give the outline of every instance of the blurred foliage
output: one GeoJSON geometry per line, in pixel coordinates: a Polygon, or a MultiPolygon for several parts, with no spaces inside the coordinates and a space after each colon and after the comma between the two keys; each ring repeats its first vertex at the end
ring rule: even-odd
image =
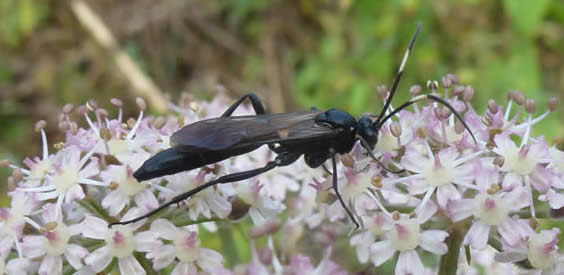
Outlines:
{"type": "MultiPolygon", "coordinates": [[[[374,88],[380,84],[390,84],[417,22],[423,22],[423,29],[407,67],[395,103],[408,99],[407,90],[411,85],[437,79],[447,73],[456,73],[464,84],[472,84],[477,92],[474,101],[483,108],[487,99],[492,97],[504,104],[507,90],[518,89],[539,102],[538,112],[543,111],[549,95],[562,95],[564,88],[564,2],[552,0],[526,1],[488,1],[484,0],[442,1],[297,0],[291,1],[244,0],[236,1],[171,0],[164,3],[147,0],[129,1],[86,1],[105,22],[125,51],[174,101],[182,90],[200,97],[212,97],[217,84],[224,85],[234,98],[247,91],[256,91],[264,98],[271,110],[297,110],[315,106],[319,108],[342,108],[356,115],[366,112],[377,112],[382,104],[374,88]]],[[[37,135],[32,134],[32,123],[39,119],[46,119],[50,126],[49,136],[56,141],[62,138],[56,134],[56,116],[64,103],[82,104],[91,97],[107,108],[109,97],[119,97],[131,103],[136,94],[109,55],[77,21],[67,1],[0,0],[0,121],[4,127],[0,135],[0,151],[3,157],[18,159],[39,152],[37,135]],[[14,145],[23,150],[13,152],[14,145]]],[[[536,130],[552,139],[564,136],[561,110],[536,130]]]]}
{"type": "MultiPolygon", "coordinates": [[[[249,91],[257,91],[272,110],[297,110],[315,106],[319,108],[338,107],[357,115],[366,112],[378,112],[382,102],[375,91],[378,84],[390,84],[418,21],[423,22],[423,28],[407,66],[395,103],[408,99],[408,88],[414,84],[423,84],[430,79],[438,79],[447,73],[456,73],[463,83],[476,87],[474,101],[480,110],[484,110],[487,99],[494,98],[503,106],[508,89],[516,89],[539,102],[538,113],[545,111],[548,96],[564,96],[564,2],[557,0],[520,1],[508,0],[497,1],[479,0],[412,0],[390,1],[354,0],[240,0],[236,1],[208,0],[131,1],[89,0],[88,4],[105,22],[127,54],[174,100],[183,90],[199,97],[213,97],[218,84],[224,85],[233,97],[249,91]],[[276,95],[284,101],[275,101],[276,95]]],[[[39,135],[32,131],[34,122],[40,119],[48,120],[50,145],[63,139],[56,129],[59,110],[65,103],[82,104],[91,97],[114,113],[107,100],[112,97],[122,98],[129,108],[127,115],[135,115],[134,91],[106,52],[77,21],[66,0],[0,0],[0,157],[20,162],[23,157],[37,155],[40,151],[39,135]]],[[[544,134],[551,140],[564,137],[564,113],[560,109],[535,129],[535,135],[544,134]]],[[[236,235],[235,243],[247,242],[243,233],[236,235]]],[[[248,249],[240,252],[242,259],[248,259],[248,249]]],[[[6,179],[8,171],[2,168],[0,178],[6,179]]],[[[218,240],[209,242],[213,248],[221,245],[218,240]]]]}

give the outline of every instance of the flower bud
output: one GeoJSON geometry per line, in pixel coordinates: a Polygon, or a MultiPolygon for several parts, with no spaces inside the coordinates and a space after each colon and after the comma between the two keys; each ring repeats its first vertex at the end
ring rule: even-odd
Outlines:
{"type": "Polygon", "coordinates": [[[109,115],[108,111],[102,108],[100,108],[96,110],[95,113],[100,116],[103,117],[108,117],[109,115]]]}
{"type": "Polygon", "coordinates": [[[402,133],[402,128],[400,123],[396,121],[393,121],[390,125],[390,131],[394,137],[400,137],[402,133]]]}
{"type": "Polygon", "coordinates": [[[452,92],[453,96],[461,96],[463,95],[465,90],[465,86],[461,85],[455,85],[453,89],[452,88],[452,92]]]}
{"type": "Polygon", "coordinates": [[[533,114],[536,110],[536,101],[533,99],[526,99],[525,105],[525,109],[528,113],[533,114]]]}
{"type": "Polygon", "coordinates": [[[10,166],[11,162],[9,160],[3,159],[1,160],[0,161],[0,168],[5,168],[10,166]]]}
{"type": "Polygon", "coordinates": [[[67,114],[71,113],[74,107],[72,104],[65,104],[62,110],[63,110],[63,113],[67,114]]]}
{"type": "Polygon", "coordinates": [[[447,73],[447,78],[449,78],[451,83],[456,85],[460,83],[460,81],[457,75],[450,73],[448,75],[447,73]]]}
{"type": "Polygon", "coordinates": [[[139,97],[136,98],[136,103],[139,109],[143,111],[146,110],[147,106],[145,100],[143,98],[139,97]]]}
{"type": "Polygon", "coordinates": [[[377,188],[381,188],[383,187],[382,182],[382,177],[380,175],[376,175],[372,177],[371,182],[372,180],[372,185],[377,188]]]}
{"type": "Polygon", "coordinates": [[[264,247],[259,250],[257,254],[260,261],[260,262],[266,266],[270,266],[272,263],[273,258],[273,254],[272,250],[268,247],[264,247]]]}
{"type": "Polygon", "coordinates": [[[509,92],[507,94],[507,100],[514,100],[516,91],[514,90],[509,90],[509,92]]]}
{"type": "Polygon", "coordinates": [[[444,120],[448,119],[448,118],[451,114],[451,110],[445,107],[439,107],[434,109],[435,113],[435,114],[440,120],[444,120]]]}
{"type": "Polygon", "coordinates": [[[498,156],[493,159],[493,164],[499,167],[502,167],[504,163],[504,158],[499,156],[498,156]]]}
{"type": "Polygon", "coordinates": [[[470,101],[471,101],[474,95],[475,91],[473,87],[469,85],[468,84],[465,88],[464,92],[463,97],[464,100],[469,102],[470,101]]]}
{"type": "Polygon", "coordinates": [[[378,85],[377,87],[377,91],[380,96],[380,97],[385,98],[388,96],[389,91],[387,87],[388,86],[381,84],[383,85],[378,85]]]}
{"type": "Polygon", "coordinates": [[[37,122],[36,123],[34,127],[34,130],[37,132],[39,132],[46,127],[47,123],[45,120],[40,120],[37,122]]]}
{"type": "Polygon", "coordinates": [[[498,110],[498,106],[494,99],[490,99],[489,101],[488,99],[488,109],[492,114],[496,114],[498,110]]]}
{"type": "Polygon", "coordinates": [[[452,84],[451,79],[446,76],[443,76],[441,79],[441,86],[448,89],[452,84]]]}
{"type": "Polygon", "coordinates": [[[103,141],[108,141],[112,138],[112,134],[111,132],[108,128],[104,127],[102,127],[101,129],[100,127],[99,134],[103,141]]]}
{"type": "Polygon", "coordinates": [[[548,108],[551,112],[555,110],[557,106],[558,102],[558,99],[555,97],[551,97],[548,101],[548,108]]]}
{"type": "Polygon", "coordinates": [[[456,134],[460,135],[461,134],[465,131],[465,127],[464,126],[459,120],[455,120],[454,126],[454,130],[456,134]]]}
{"type": "Polygon", "coordinates": [[[76,110],[77,113],[81,115],[88,114],[86,113],[90,112],[89,108],[85,105],[80,105],[82,106],[79,106],[76,110]]]}
{"type": "Polygon", "coordinates": [[[413,85],[412,87],[411,85],[409,92],[412,97],[416,96],[416,95],[422,91],[422,87],[419,85],[413,85]]]}
{"type": "Polygon", "coordinates": [[[525,99],[524,95],[520,92],[518,91],[514,91],[513,98],[514,101],[519,105],[523,105],[525,103],[525,99]]]}
{"type": "Polygon", "coordinates": [[[116,98],[111,98],[110,101],[110,103],[117,107],[121,107],[123,106],[123,102],[120,99],[116,98]]]}

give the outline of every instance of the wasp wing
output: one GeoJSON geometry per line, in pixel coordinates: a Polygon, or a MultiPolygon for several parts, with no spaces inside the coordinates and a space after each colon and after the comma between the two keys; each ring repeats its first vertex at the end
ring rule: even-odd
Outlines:
{"type": "Polygon", "coordinates": [[[267,114],[252,116],[244,116],[222,117],[199,121],[192,124],[188,125],[176,132],[171,137],[171,145],[181,151],[199,152],[216,151],[227,149],[233,149],[272,143],[289,143],[317,139],[321,137],[327,137],[336,135],[337,131],[335,129],[316,123],[315,118],[321,111],[310,111],[306,112],[271,114],[267,114]]]}

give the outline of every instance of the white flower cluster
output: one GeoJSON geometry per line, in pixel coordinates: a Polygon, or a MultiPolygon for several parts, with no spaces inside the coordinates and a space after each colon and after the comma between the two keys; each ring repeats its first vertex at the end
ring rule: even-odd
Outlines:
{"type": "MultiPolygon", "coordinates": [[[[346,274],[346,256],[337,264],[330,259],[332,254],[342,254],[334,243],[346,237],[363,269],[372,270],[386,262],[395,261],[395,274],[435,274],[440,266],[424,266],[419,254],[423,250],[441,257],[441,265],[470,274],[478,273],[478,265],[515,273],[512,265],[503,263],[518,263],[545,274],[560,274],[564,269],[557,245],[559,228],[545,229],[542,220],[548,207],[555,209],[564,207],[564,153],[547,145],[544,139],[530,136],[531,128],[549,114],[557,102],[549,100],[549,110],[535,117],[536,103],[517,92],[510,92],[507,107],[490,100],[486,113],[478,114],[470,103],[474,91],[472,87],[459,85],[456,76],[448,75],[441,81],[445,99],[461,114],[477,139],[477,143],[449,111],[436,103],[414,104],[413,111],[403,110],[383,126],[374,153],[382,163],[374,163],[358,143],[350,154],[343,155],[337,169],[339,190],[363,226],[351,235],[346,234],[351,227],[331,185],[332,178],[321,169],[311,169],[302,160],[242,182],[216,185],[192,196],[176,208],[172,207],[152,217],[127,225],[107,226],[112,222],[130,220],[154,209],[175,196],[223,175],[261,167],[276,154],[264,146],[250,153],[197,169],[142,182],[136,180],[132,175],[149,157],[168,147],[170,135],[185,125],[200,120],[219,116],[228,106],[225,96],[218,96],[211,102],[190,102],[169,107],[173,113],[166,117],[145,117],[146,102],[138,98],[139,117],[123,120],[121,100],[113,99],[119,115],[113,117],[93,101],[76,109],[89,127],[82,128],[70,118],[74,115],[72,106],[65,106],[59,120],[59,126],[66,136],[65,142],[54,145],[58,151],[50,154],[43,120],[35,125],[43,140],[43,156],[24,160],[24,167],[3,161],[2,165],[14,170],[8,181],[12,206],[0,210],[0,273],[91,274],[119,269],[122,274],[146,274],[148,269],[173,274],[346,274]],[[206,248],[199,236],[199,230],[214,231],[223,223],[238,222],[248,213],[253,225],[249,232],[250,261],[224,264],[225,253],[206,248]],[[315,267],[307,255],[308,250],[326,251],[315,267]],[[268,246],[258,249],[254,240],[267,236],[268,246]]],[[[251,109],[241,105],[235,115],[253,115],[251,109]]],[[[434,94],[440,88],[435,81],[427,86],[434,94]]],[[[423,89],[414,85],[409,92],[414,96],[423,89]]]]}

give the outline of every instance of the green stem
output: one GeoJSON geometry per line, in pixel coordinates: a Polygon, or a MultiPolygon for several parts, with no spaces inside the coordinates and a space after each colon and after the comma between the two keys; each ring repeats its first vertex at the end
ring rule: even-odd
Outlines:
{"type": "Polygon", "coordinates": [[[86,199],[82,200],[76,200],[80,206],[84,208],[89,212],[94,215],[106,221],[111,221],[115,220],[111,217],[109,215],[101,206],[101,205],[91,199],[86,199]]]}
{"type": "Polygon", "coordinates": [[[445,275],[456,274],[457,269],[459,261],[459,255],[464,236],[467,229],[465,223],[456,223],[451,228],[450,234],[446,241],[448,248],[448,252],[441,256],[439,270],[438,275],[445,275]]]}
{"type": "Polygon", "coordinates": [[[220,238],[222,246],[223,253],[222,253],[225,258],[227,267],[232,267],[236,264],[240,262],[240,261],[236,245],[234,240],[233,235],[232,225],[228,223],[222,223],[224,224],[219,224],[217,233],[220,238]]]}

